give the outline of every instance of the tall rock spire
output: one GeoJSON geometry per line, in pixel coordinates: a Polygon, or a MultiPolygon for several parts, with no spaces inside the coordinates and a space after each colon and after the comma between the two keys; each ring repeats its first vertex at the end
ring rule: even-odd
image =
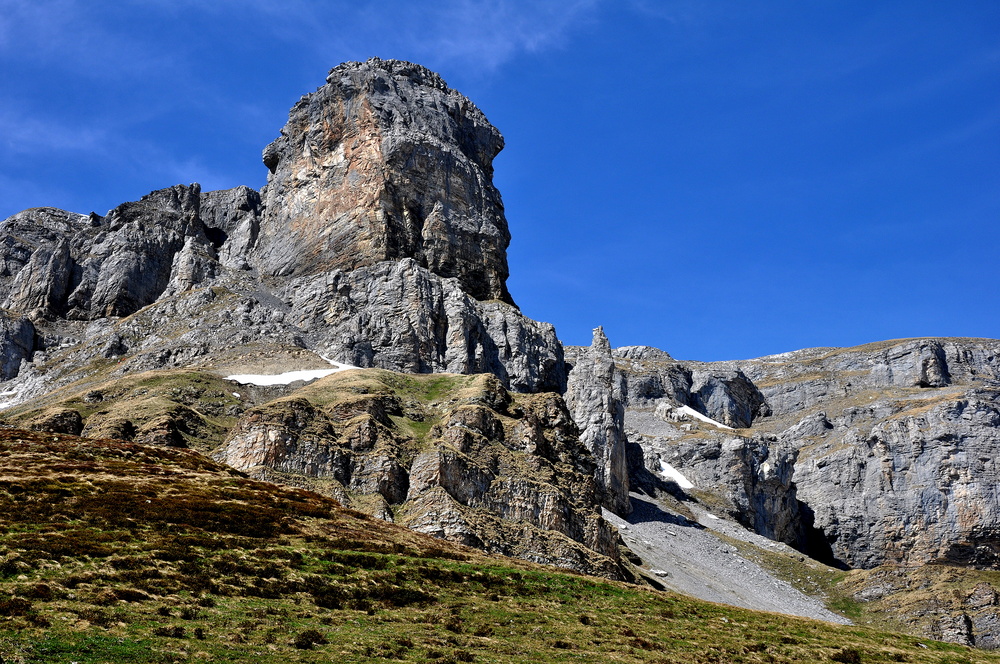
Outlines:
{"type": "Polygon", "coordinates": [[[602,506],[620,515],[627,515],[631,510],[629,498],[629,484],[624,427],[624,411],[627,398],[625,378],[615,365],[609,342],[601,326],[594,330],[591,347],[584,349],[567,350],[567,357],[571,362],[565,398],[573,418],[580,429],[580,438],[594,456],[597,463],[595,479],[602,506]]]}
{"type": "Polygon", "coordinates": [[[294,105],[281,135],[264,150],[263,160],[271,172],[263,196],[264,210],[254,262],[264,276],[299,276],[336,269],[351,270],[382,261],[409,258],[441,277],[457,277],[464,291],[478,300],[512,301],[505,285],[508,274],[506,251],[510,238],[499,191],[492,185],[492,160],[503,147],[503,137],[478,108],[462,94],[447,87],[438,75],[414,63],[374,58],[363,63],[346,63],[331,70],[326,84],[294,105]]]}

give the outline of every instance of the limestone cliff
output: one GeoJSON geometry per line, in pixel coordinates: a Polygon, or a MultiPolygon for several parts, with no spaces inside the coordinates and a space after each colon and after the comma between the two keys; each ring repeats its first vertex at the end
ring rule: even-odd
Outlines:
{"type": "Polygon", "coordinates": [[[568,349],[570,369],[566,395],[567,404],[581,430],[581,439],[597,460],[597,489],[602,504],[608,509],[620,515],[627,515],[631,509],[628,496],[629,484],[624,427],[624,409],[627,393],[624,378],[615,365],[609,342],[602,328],[594,329],[592,344],[589,348],[568,349]]]}
{"type": "Polygon", "coordinates": [[[1000,546],[1000,525],[996,489],[1000,476],[993,461],[1000,438],[1000,342],[988,340],[923,339],[881,343],[850,349],[820,349],[752,361],[744,366],[755,378],[777,414],[769,428],[800,451],[795,473],[799,499],[808,507],[813,528],[822,533],[829,556],[853,567],[870,567],[888,562],[906,564],[945,561],[995,567],[1000,546]]]}
{"type": "Polygon", "coordinates": [[[293,108],[280,137],[264,149],[264,161],[271,172],[263,194],[264,211],[257,245],[250,256],[265,276],[307,275],[334,269],[351,270],[383,261],[412,258],[438,276],[457,278],[465,292],[480,300],[512,301],[506,287],[507,271],[506,251],[510,238],[499,193],[492,184],[492,160],[504,146],[502,136],[470,100],[448,87],[438,75],[416,64],[375,58],[364,63],[349,63],[332,69],[323,87],[301,99],[293,108]]]}
{"type": "Polygon", "coordinates": [[[200,188],[196,185],[178,186],[148,194],[137,202],[121,204],[103,217],[78,215],[48,208],[28,210],[5,220],[0,231],[5,249],[0,294],[5,308],[38,318],[93,319],[110,316],[126,316],[157,300],[166,289],[174,272],[174,257],[186,247],[212,248],[199,217],[200,188]]]}
{"type": "Polygon", "coordinates": [[[684,366],[647,351],[625,350],[619,354],[629,380],[639,383],[647,401],[631,401],[626,419],[631,441],[644,449],[644,467],[656,476],[661,460],[680,470],[698,489],[717,491],[729,501],[729,509],[748,526],[842,566],[869,568],[886,563],[905,564],[944,562],[995,568],[1000,552],[1000,515],[996,490],[1000,477],[993,461],[1000,437],[1000,342],[990,340],[922,339],[880,343],[849,349],[813,349],[741,362],[702,366],[704,371],[742,376],[750,387],[721,393],[735,405],[716,409],[723,421],[726,413],[758,411],[751,421],[728,419],[742,427],[736,432],[692,420],[687,424],[662,419],[649,406],[649,395],[708,408],[691,399],[684,366]],[[673,386],[671,390],[649,387],[653,384],[673,386]]]}

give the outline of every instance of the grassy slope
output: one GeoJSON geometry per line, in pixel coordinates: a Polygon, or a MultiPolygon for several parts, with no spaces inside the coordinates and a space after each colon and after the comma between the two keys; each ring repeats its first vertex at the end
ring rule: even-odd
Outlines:
{"type": "Polygon", "coordinates": [[[343,661],[504,662],[548,661],[633,662],[757,662],[892,661],[950,663],[1000,661],[1000,656],[913,638],[731,608],[478,553],[370,519],[315,494],[248,480],[195,452],[13,430],[0,430],[0,651],[5,662],[343,661]]]}
{"type": "Polygon", "coordinates": [[[138,439],[148,432],[169,428],[177,431],[179,441],[202,452],[210,451],[221,442],[245,407],[245,399],[235,396],[242,388],[209,372],[194,370],[161,370],[146,372],[106,381],[90,381],[61,388],[43,397],[9,409],[1,416],[5,423],[29,428],[58,411],[77,411],[89,431],[94,431],[96,436],[106,435],[120,428],[121,423],[128,421],[138,439]]]}

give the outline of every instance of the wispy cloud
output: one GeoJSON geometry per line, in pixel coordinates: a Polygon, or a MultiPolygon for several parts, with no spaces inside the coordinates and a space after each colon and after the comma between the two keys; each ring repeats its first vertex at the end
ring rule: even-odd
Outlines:
{"type": "Polygon", "coordinates": [[[100,150],[106,143],[109,134],[105,129],[72,124],[63,120],[34,117],[9,109],[0,108],[0,145],[9,154],[37,154],[41,152],[68,152],[100,150]]]}
{"type": "Polygon", "coordinates": [[[442,0],[432,3],[415,3],[403,0],[385,0],[378,2],[321,2],[314,0],[217,0],[209,4],[198,0],[146,0],[143,4],[171,12],[194,12],[214,16],[255,15],[262,29],[278,39],[299,48],[312,49],[326,56],[347,57],[359,53],[392,55],[402,53],[431,65],[456,64],[492,71],[522,53],[533,53],[560,46],[575,28],[592,19],[603,0],[442,0]]]}
{"type": "MultiPolygon", "coordinates": [[[[413,51],[422,58],[441,63],[469,62],[472,66],[494,69],[523,53],[530,54],[561,46],[576,27],[592,19],[599,4],[598,0],[514,2],[516,1],[485,2],[481,0],[450,0],[435,5],[431,11],[422,11],[407,3],[399,3],[404,13],[397,39],[400,47],[413,51]]],[[[379,21],[377,16],[368,25],[373,30],[379,21]]]]}
{"type": "Polygon", "coordinates": [[[14,154],[37,163],[75,162],[96,165],[111,179],[160,176],[166,182],[199,180],[206,186],[234,186],[233,178],[220,170],[213,152],[225,139],[235,146],[250,135],[264,144],[279,125],[288,106],[282,81],[293,95],[302,81],[320,82],[326,69],[342,61],[378,56],[411,59],[443,72],[447,77],[487,77],[520,57],[563,47],[578,31],[593,23],[611,0],[445,0],[419,4],[408,0],[357,1],[279,0],[0,0],[0,67],[11,84],[0,99],[0,150],[12,158],[0,161],[0,168],[14,174],[14,154]],[[217,124],[221,138],[203,151],[188,135],[217,124]],[[279,95],[268,95],[273,86],[283,90],[279,95]]]}

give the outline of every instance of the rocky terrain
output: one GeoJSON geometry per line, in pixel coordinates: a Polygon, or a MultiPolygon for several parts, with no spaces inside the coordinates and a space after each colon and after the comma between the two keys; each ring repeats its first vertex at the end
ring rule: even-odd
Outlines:
{"type": "MultiPolygon", "coordinates": [[[[258,476],[311,487],[388,520],[462,543],[616,578],[632,576],[619,562],[619,537],[600,515],[600,506],[628,508],[620,397],[609,382],[592,389],[579,378],[567,396],[580,410],[599,400],[610,420],[580,433],[563,400],[569,373],[553,327],[521,316],[506,289],[508,232],[500,195],[492,184],[492,162],[504,140],[476,106],[424,67],[377,59],[335,67],[323,86],[297,103],[280,135],[262,154],[269,182],[260,193],[246,187],[203,193],[197,184],[170,186],[100,216],[42,208],[15,214],[0,226],[4,252],[0,281],[6,421],[39,430],[200,449],[258,476]],[[327,386],[265,390],[221,385],[220,376],[253,370],[266,373],[326,366],[328,360],[413,374],[478,374],[475,385],[444,378],[429,392],[411,379],[375,372],[327,386]],[[616,459],[616,469],[605,474],[604,457],[616,459]]],[[[614,371],[605,339],[602,370],[614,371]]],[[[590,376],[587,363],[575,375],[590,376]]]]}
{"type": "Polygon", "coordinates": [[[491,167],[504,139],[473,103],[418,64],[376,59],[335,67],[322,86],[297,102],[278,138],[264,149],[265,187],[203,192],[198,184],[170,186],[98,216],[38,207],[0,221],[0,416],[7,427],[203,453],[250,477],[323,494],[341,505],[451,542],[583,572],[671,588],[709,600],[830,620],[876,621],[895,615],[885,626],[986,648],[1000,644],[996,571],[1000,563],[1000,506],[995,451],[1000,440],[1000,341],[980,339],[904,339],[848,349],[824,348],[721,364],[678,361],[662,350],[641,346],[614,348],[599,327],[589,348],[563,347],[551,325],[521,315],[506,287],[509,232],[491,167]],[[228,376],[325,370],[331,362],[355,367],[318,380],[266,386],[233,382],[228,376]]]}
{"type": "Polygon", "coordinates": [[[307,486],[335,496],[340,502],[428,534],[485,550],[615,578],[628,575],[618,567],[618,538],[596,507],[593,459],[579,443],[577,430],[561,399],[553,393],[530,395],[510,393],[491,374],[410,376],[381,371],[349,371],[324,378],[284,398],[245,411],[214,457],[256,477],[307,486]]]}
{"type": "Polygon", "coordinates": [[[522,317],[506,291],[508,231],[499,194],[491,183],[493,158],[502,146],[502,138],[470,100],[447,88],[438,76],[417,65],[376,59],[333,69],[325,86],[298,102],[280,136],[263,154],[271,173],[262,193],[246,188],[203,193],[198,185],[176,185],[115,208],[106,215],[81,215],[48,208],[29,209],[4,221],[1,231],[0,300],[4,309],[2,370],[18,400],[36,396],[91,372],[98,358],[120,360],[119,376],[131,371],[219,363],[227,351],[280,342],[354,365],[412,372],[494,373],[514,391],[563,391],[566,381],[562,350],[552,326],[522,317]]]}
{"type": "MultiPolygon", "coordinates": [[[[615,357],[628,382],[629,404],[626,413],[633,483],[653,494],[679,493],[726,512],[755,532],[788,544],[822,562],[844,569],[921,569],[954,570],[957,579],[970,577],[971,569],[995,570],[998,550],[997,475],[994,459],[999,440],[1000,341],[965,339],[920,339],[886,342],[848,349],[812,349],[740,362],[709,364],[676,362],[660,350],[634,347],[615,350],[615,357]],[[698,418],[683,409],[687,405],[713,421],[698,418]],[[707,374],[727,378],[694,379],[707,374]]],[[[902,621],[930,636],[989,647],[998,637],[993,617],[972,621],[963,602],[922,602],[918,619],[902,621]]],[[[888,590],[869,590],[855,580],[854,594],[861,602],[907,591],[907,584],[896,583],[888,590]]]]}

